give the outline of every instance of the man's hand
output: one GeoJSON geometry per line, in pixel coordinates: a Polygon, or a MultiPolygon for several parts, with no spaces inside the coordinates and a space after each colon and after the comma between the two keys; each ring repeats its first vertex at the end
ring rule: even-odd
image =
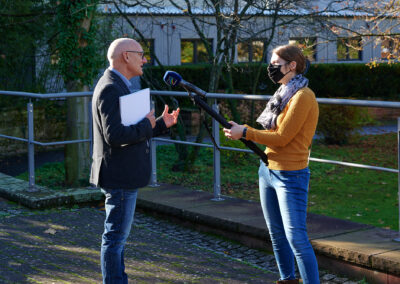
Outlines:
{"type": "Polygon", "coordinates": [[[168,128],[176,124],[179,114],[180,110],[179,108],[176,110],[172,111],[172,113],[168,113],[169,109],[168,105],[165,105],[164,112],[163,110],[162,116],[165,123],[167,127],[168,128]]]}
{"type": "Polygon", "coordinates": [[[246,127],[244,125],[240,125],[232,121],[228,122],[233,126],[231,127],[233,128],[229,129],[224,128],[223,130],[225,134],[225,136],[229,138],[229,139],[236,140],[242,138],[243,133],[243,129],[246,127]]]}
{"type": "Polygon", "coordinates": [[[153,129],[156,125],[156,120],[154,114],[154,109],[153,109],[144,117],[148,118],[151,124],[151,125],[153,129]]]}

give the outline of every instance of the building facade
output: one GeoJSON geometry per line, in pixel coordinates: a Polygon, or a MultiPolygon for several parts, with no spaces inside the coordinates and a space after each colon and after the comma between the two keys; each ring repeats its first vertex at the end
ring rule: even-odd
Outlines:
{"type": "MultiPolygon", "coordinates": [[[[399,55],[395,45],[390,39],[379,36],[356,36],[357,32],[361,33],[367,31],[369,27],[364,15],[353,11],[345,10],[321,13],[320,17],[311,17],[309,11],[303,15],[282,11],[279,15],[276,24],[270,10],[252,15],[250,10],[248,18],[243,17],[234,49],[234,63],[263,61],[268,62],[273,48],[279,45],[288,44],[298,44],[303,50],[312,63],[367,63],[373,61],[384,61],[394,55],[399,55]],[[268,44],[266,55],[263,60],[264,44],[268,44]],[[334,31],[337,26],[345,28],[334,31]]],[[[164,6],[160,8],[125,8],[124,13],[130,22],[119,16],[115,18],[113,25],[117,36],[128,36],[145,42],[149,64],[156,65],[160,64],[169,66],[186,64],[207,63],[209,59],[204,41],[205,38],[209,42],[214,54],[221,48],[218,38],[218,30],[214,11],[196,10],[190,14],[184,9],[180,9],[176,7],[164,6]],[[197,20],[198,27],[193,26],[193,18],[197,20]],[[199,37],[201,32],[203,40],[199,37]]],[[[117,15],[115,10],[110,9],[110,14],[117,15]]]]}

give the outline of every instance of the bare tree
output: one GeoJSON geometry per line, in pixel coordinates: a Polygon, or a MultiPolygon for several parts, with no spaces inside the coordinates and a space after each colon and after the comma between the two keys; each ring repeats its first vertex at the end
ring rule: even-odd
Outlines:
{"type": "MultiPolygon", "coordinates": [[[[335,28],[341,25],[349,24],[349,20],[342,15],[357,15],[361,0],[357,1],[337,1],[333,0],[323,1],[281,0],[268,1],[256,0],[204,0],[200,1],[186,0],[144,0],[114,0],[113,3],[117,9],[139,36],[144,38],[140,28],[131,19],[135,14],[140,15],[146,14],[154,22],[160,22],[160,18],[167,19],[178,13],[181,20],[175,18],[174,24],[183,31],[191,30],[201,41],[207,52],[208,60],[211,66],[208,88],[207,92],[214,92],[218,90],[220,81],[224,82],[228,93],[234,93],[233,73],[237,56],[236,46],[240,44],[249,43],[253,41],[262,41],[263,45],[260,58],[255,62],[255,72],[251,78],[252,82],[252,93],[256,93],[260,82],[262,67],[267,58],[272,46],[276,45],[285,39],[289,39],[290,34],[296,33],[305,37],[313,36],[317,34],[321,37],[332,38],[335,34],[335,28]],[[130,7],[130,15],[127,15],[121,7],[130,7]],[[211,33],[213,40],[209,41],[211,33]]],[[[235,100],[227,100],[234,120],[240,123],[241,119],[235,100]]],[[[204,136],[204,130],[202,127],[195,142],[201,142],[204,136]]],[[[197,155],[198,147],[189,155],[189,161],[193,161],[197,155]]],[[[358,23],[351,26],[355,29],[361,20],[357,17],[358,23]]],[[[252,121],[254,118],[254,102],[252,106],[252,121]]],[[[156,60],[158,65],[162,66],[162,60],[156,60]]]]}
{"type": "Polygon", "coordinates": [[[372,44],[381,49],[381,53],[378,58],[374,58],[369,63],[376,67],[376,63],[383,62],[391,63],[400,60],[400,2],[396,0],[373,1],[369,0],[355,0],[351,1],[335,1],[325,6],[324,18],[315,18],[316,23],[325,32],[326,40],[356,39],[358,40],[345,40],[344,45],[353,50],[361,50],[368,44],[372,44]]]}

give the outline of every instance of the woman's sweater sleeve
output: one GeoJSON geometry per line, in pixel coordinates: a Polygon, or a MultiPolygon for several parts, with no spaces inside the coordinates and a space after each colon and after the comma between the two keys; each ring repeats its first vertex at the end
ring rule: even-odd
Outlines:
{"type": "Polygon", "coordinates": [[[264,145],[284,147],[297,135],[307,118],[312,105],[312,95],[308,92],[300,89],[292,98],[278,117],[278,127],[274,130],[258,130],[248,126],[248,129],[246,135],[246,140],[250,140],[264,145]]]}

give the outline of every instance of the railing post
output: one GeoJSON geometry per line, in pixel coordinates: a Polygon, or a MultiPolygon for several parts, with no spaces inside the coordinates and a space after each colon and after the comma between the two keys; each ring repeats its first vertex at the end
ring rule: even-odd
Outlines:
{"type": "Polygon", "coordinates": [[[91,161],[93,153],[93,126],[92,109],[92,101],[90,98],[88,105],[89,125],[89,133],[90,147],[90,152],[89,150],[90,156],[90,161],[91,161]]]}
{"type": "Polygon", "coordinates": [[[151,180],[149,186],[152,187],[157,187],[160,185],[158,184],[157,183],[157,173],[156,162],[157,164],[156,157],[156,148],[157,144],[155,140],[153,139],[150,140],[151,158],[151,180]]]}
{"type": "Polygon", "coordinates": [[[398,215],[399,221],[398,238],[394,239],[395,241],[400,242],[400,117],[398,117],[397,120],[397,133],[398,151],[398,207],[399,213],[398,215]]]}
{"type": "Polygon", "coordinates": [[[29,186],[28,190],[29,192],[33,192],[38,191],[38,190],[35,185],[35,174],[34,153],[34,143],[33,145],[34,137],[34,124],[33,109],[33,105],[31,101],[27,104],[28,130],[28,168],[29,182],[29,186]]]}
{"type": "MultiPolygon", "coordinates": [[[[214,196],[213,201],[220,201],[225,200],[219,195],[221,195],[220,174],[220,150],[214,145],[213,149],[214,177],[214,196]]],[[[212,121],[212,131],[215,141],[215,142],[218,147],[220,146],[219,128],[219,124],[214,118],[212,121]]],[[[218,109],[217,99],[214,99],[214,102],[212,107],[215,112],[219,113],[219,107],[218,109]]]]}
{"type": "MultiPolygon", "coordinates": [[[[150,140],[151,162],[151,175],[149,187],[157,187],[160,185],[158,184],[157,183],[157,170],[156,165],[157,167],[156,152],[156,148],[157,144],[155,140],[153,139],[150,140]]],[[[151,100],[151,109],[155,109],[155,104],[153,100],[151,100]]]]}

